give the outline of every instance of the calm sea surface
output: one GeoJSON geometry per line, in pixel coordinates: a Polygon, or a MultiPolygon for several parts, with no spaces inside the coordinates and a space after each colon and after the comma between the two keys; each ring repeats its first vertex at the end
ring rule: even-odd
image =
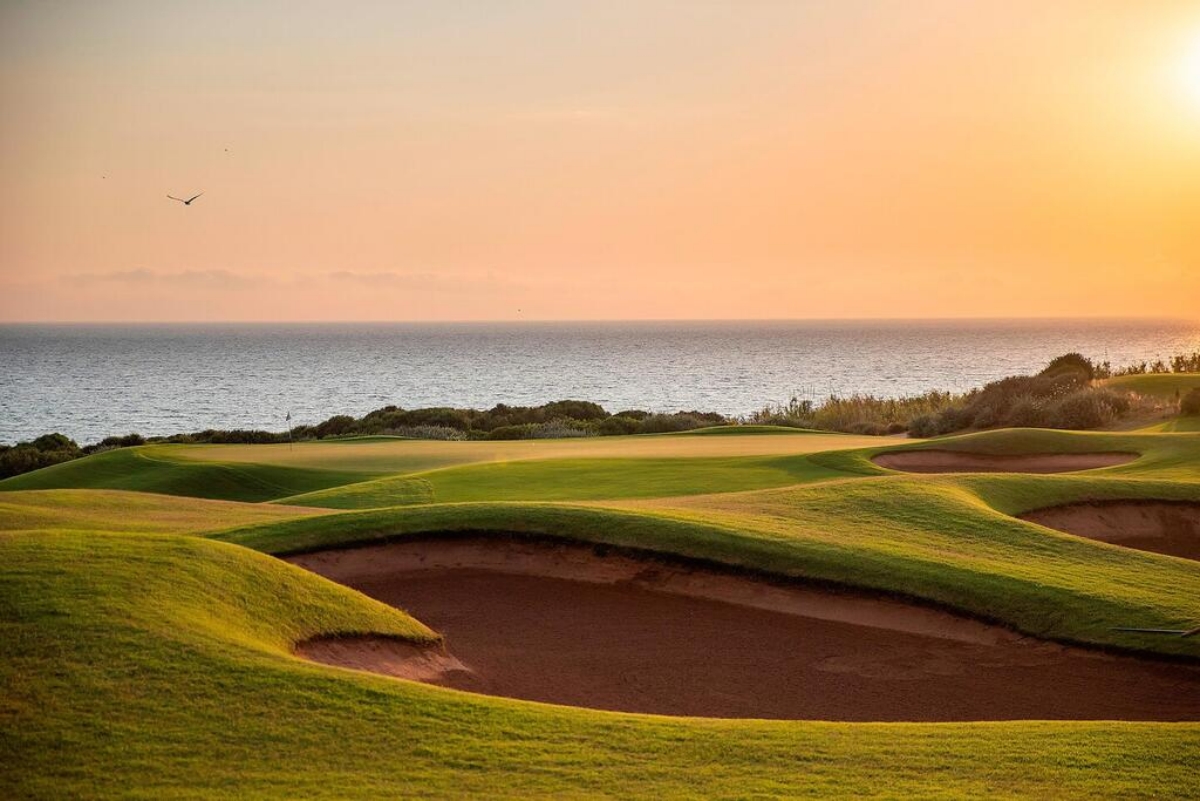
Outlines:
{"type": "Polygon", "coordinates": [[[131,431],[155,435],[214,428],[285,429],[284,414],[291,410],[294,423],[313,423],[339,412],[358,415],[384,405],[489,407],[497,403],[530,405],[567,397],[595,401],[614,411],[625,408],[712,410],[736,416],[797,394],[814,398],[857,392],[895,397],[936,388],[962,390],[1008,375],[1034,370],[1056,355],[1073,350],[1120,365],[1200,349],[1200,325],[1166,321],[1044,321],[529,323],[496,324],[0,325],[0,441],[11,442],[57,430],[83,443],[131,431]]]}

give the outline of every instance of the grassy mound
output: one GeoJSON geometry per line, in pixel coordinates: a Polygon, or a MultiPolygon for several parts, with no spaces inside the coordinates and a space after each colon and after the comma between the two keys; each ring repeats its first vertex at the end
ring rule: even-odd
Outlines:
{"type": "Polygon", "coordinates": [[[743,457],[739,458],[539,460],[477,464],[397,477],[391,477],[279,499],[278,503],[345,509],[359,509],[435,502],[450,503],[490,500],[590,500],[688,495],[714,491],[733,492],[798,484],[843,477],[848,474],[820,466],[803,456],[789,457],[743,457]]]}
{"type": "Polygon", "coordinates": [[[241,503],[114,490],[30,490],[0,493],[0,531],[51,529],[126,532],[172,533],[196,533],[217,528],[231,527],[323,513],[318,509],[241,503]]]}
{"type": "Polygon", "coordinates": [[[592,712],[475,696],[305,663],[287,656],[291,642],[325,631],[370,630],[426,640],[429,633],[396,611],[243,548],[176,536],[41,533],[0,536],[5,571],[0,577],[0,628],[5,646],[1,711],[5,721],[0,789],[6,797],[355,797],[677,796],[732,797],[829,793],[855,796],[1013,794],[1090,798],[1099,793],[1136,797],[1183,797],[1194,784],[1194,754],[1200,746],[1200,726],[1137,723],[847,724],[688,720],[592,712]]]}
{"type": "Polygon", "coordinates": [[[363,473],[316,468],[273,465],[191,462],[170,458],[175,449],[156,446],[145,446],[107,451],[0,481],[0,491],[78,488],[125,490],[249,502],[258,502],[349,483],[371,477],[363,473]]]}

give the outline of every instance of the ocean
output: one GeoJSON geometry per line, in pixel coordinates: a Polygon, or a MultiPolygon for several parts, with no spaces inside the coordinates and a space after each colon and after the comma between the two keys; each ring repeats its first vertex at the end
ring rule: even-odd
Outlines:
{"type": "Polygon", "coordinates": [[[295,423],[314,423],[335,414],[359,415],[389,403],[408,408],[441,405],[486,408],[498,403],[528,405],[568,398],[594,401],[609,409],[698,410],[740,415],[797,396],[818,400],[832,394],[861,393],[895,397],[936,389],[962,391],[1008,375],[1035,371],[1056,355],[1072,351],[1119,365],[1200,350],[1200,324],[1141,320],[982,320],[974,321],[790,321],[513,323],[0,325],[0,441],[11,443],[56,430],[84,444],[115,434],[161,435],[212,428],[284,430],[287,412],[295,423]]]}

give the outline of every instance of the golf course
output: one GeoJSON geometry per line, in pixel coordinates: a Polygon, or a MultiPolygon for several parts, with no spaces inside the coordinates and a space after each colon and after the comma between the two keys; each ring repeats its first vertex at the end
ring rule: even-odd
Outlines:
{"type": "Polygon", "coordinates": [[[1179,798],[1196,795],[1200,748],[1200,636],[1186,636],[1200,624],[1200,433],[1157,424],[1151,431],[1101,432],[1004,429],[925,440],[845,435],[761,426],[722,427],[677,434],[525,441],[425,441],[378,437],[262,445],[154,444],[106,451],[0,481],[3,764],[3,797],[526,797],[1011,796],[1179,798]]]}

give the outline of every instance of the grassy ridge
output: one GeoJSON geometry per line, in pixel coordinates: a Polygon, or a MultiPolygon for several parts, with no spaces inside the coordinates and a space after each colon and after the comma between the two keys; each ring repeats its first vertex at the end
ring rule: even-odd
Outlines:
{"type": "Polygon", "coordinates": [[[145,446],[104,452],[0,481],[0,491],[58,489],[113,489],[248,502],[259,502],[362,480],[373,476],[368,473],[276,465],[188,462],[171,458],[175,448],[164,446],[145,446]]]}
{"type": "Polygon", "coordinates": [[[161,446],[162,458],[189,461],[286,466],[368,473],[376,476],[406,474],[475,463],[542,459],[639,458],[726,458],[744,456],[792,455],[878,444],[879,438],[820,432],[808,432],[770,427],[745,427],[757,434],[779,434],[775,436],[739,436],[743,429],[725,427],[677,433],[564,439],[500,441],[445,441],[368,438],[297,443],[293,448],[286,445],[213,445],[161,446]]]}
{"type": "Polygon", "coordinates": [[[434,502],[451,503],[491,500],[586,500],[675,496],[718,491],[729,492],[792,485],[848,476],[817,464],[803,456],[789,457],[764,457],[668,459],[565,459],[486,463],[381,479],[279,499],[278,503],[345,509],[360,509],[434,502]]]}
{"type": "Polygon", "coordinates": [[[1200,726],[1188,724],[1039,723],[957,724],[843,724],[677,719],[595,712],[482,697],[308,664],[286,656],[288,642],[317,633],[365,627],[418,639],[428,634],[398,612],[247,550],[180,536],[0,534],[0,632],[5,651],[0,712],[7,733],[0,743],[0,793],[7,797],[191,797],[366,798],[409,796],[524,798],[533,796],[728,797],[828,794],[863,797],[950,797],[985,794],[1069,797],[1185,797],[1194,787],[1194,755],[1200,747],[1200,726]],[[88,581],[81,586],[77,566],[86,560],[88,581]]]}
{"type": "Polygon", "coordinates": [[[284,506],[252,504],[113,490],[30,490],[0,493],[0,531],[11,530],[59,529],[97,531],[169,533],[196,533],[212,529],[245,525],[305,515],[322,514],[323,510],[284,506]]]}

